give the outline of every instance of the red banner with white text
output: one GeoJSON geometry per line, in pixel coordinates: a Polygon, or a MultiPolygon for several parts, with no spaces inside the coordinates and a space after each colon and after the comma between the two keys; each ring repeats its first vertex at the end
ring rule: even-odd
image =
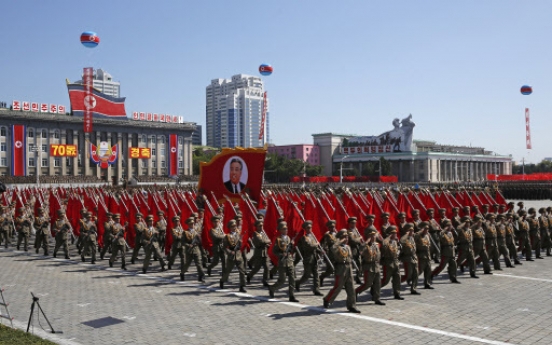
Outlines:
{"type": "Polygon", "coordinates": [[[26,126],[22,125],[12,125],[12,158],[11,163],[12,169],[12,176],[26,176],[26,126]]]}

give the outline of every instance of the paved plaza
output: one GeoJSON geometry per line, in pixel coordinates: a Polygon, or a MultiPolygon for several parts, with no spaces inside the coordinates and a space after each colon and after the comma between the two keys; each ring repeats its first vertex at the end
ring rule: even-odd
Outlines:
{"type": "MultiPolygon", "coordinates": [[[[94,265],[82,262],[72,246],[72,260],[59,259],[0,248],[0,283],[18,328],[26,328],[32,301],[30,291],[40,298],[40,304],[55,329],[64,333],[53,335],[42,331],[41,326],[48,329],[45,319],[33,317],[33,333],[61,344],[223,344],[321,343],[390,344],[551,344],[552,325],[552,257],[509,268],[502,263],[503,271],[494,271],[494,275],[483,275],[482,268],[477,269],[480,279],[471,279],[468,272],[458,275],[461,284],[451,284],[444,273],[434,280],[435,291],[420,289],[421,296],[411,296],[403,283],[403,301],[394,300],[390,284],[382,290],[386,306],[375,306],[367,293],[360,296],[357,306],[361,314],[346,313],[344,290],[330,310],[322,309],[322,298],[312,295],[310,284],[304,285],[296,296],[300,303],[290,303],[287,299],[287,288],[282,288],[271,301],[268,297],[268,290],[262,286],[259,273],[247,287],[248,293],[238,293],[238,275],[234,272],[224,290],[218,289],[219,271],[215,269],[205,284],[197,284],[193,266],[184,283],[179,280],[179,269],[160,273],[158,262],[154,261],[147,274],[141,274],[141,260],[126,271],[109,267],[107,260],[99,261],[94,265]]],[[[527,207],[548,206],[552,201],[526,202],[527,207]]],[[[333,280],[328,279],[321,290],[326,294],[333,280]]],[[[303,270],[298,264],[298,277],[303,270]]]]}

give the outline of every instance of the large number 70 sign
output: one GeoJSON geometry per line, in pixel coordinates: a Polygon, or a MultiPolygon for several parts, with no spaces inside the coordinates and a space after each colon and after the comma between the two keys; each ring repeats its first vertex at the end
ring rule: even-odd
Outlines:
{"type": "Polygon", "coordinates": [[[64,157],[76,157],[77,155],[77,149],[76,145],[60,144],[51,144],[50,147],[50,154],[51,156],[64,157]]]}

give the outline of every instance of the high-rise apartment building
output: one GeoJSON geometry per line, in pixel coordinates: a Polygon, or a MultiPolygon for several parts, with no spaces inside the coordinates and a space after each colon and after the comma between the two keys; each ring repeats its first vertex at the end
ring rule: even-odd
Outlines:
{"type": "Polygon", "coordinates": [[[261,131],[264,89],[263,82],[259,77],[241,74],[237,74],[230,79],[213,79],[206,89],[206,142],[207,146],[232,148],[237,146],[244,147],[260,147],[269,142],[269,104],[267,97],[266,114],[263,137],[259,140],[259,135],[261,131]]]}
{"type": "MultiPolygon", "coordinates": [[[[98,70],[94,70],[93,79],[93,87],[103,93],[113,97],[120,98],[120,82],[115,82],[110,74],[105,71],[101,69],[96,69],[98,70]]],[[[80,80],[75,83],[83,84],[84,81],[80,80]]]]}

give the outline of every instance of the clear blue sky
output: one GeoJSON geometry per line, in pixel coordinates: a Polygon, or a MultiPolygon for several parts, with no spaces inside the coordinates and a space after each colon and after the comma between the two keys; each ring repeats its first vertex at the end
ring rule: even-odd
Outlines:
{"type": "Polygon", "coordinates": [[[125,96],[127,113],[138,111],[176,114],[200,124],[205,125],[205,88],[214,78],[227,78],[240,73],[258,75],[257,68],[263,61],[274,65],[274,75],[264,78],[271,102],[271,137],[274,144],[312,143],[312,133],[330,132],[375,135],[392,128],[391,119],[412,113],[415,124],[414,139],[434,140],[438,143],[481,146],[501,154],[512,154],[515,160],[537,162],[552,155],[552,39],[552,1],[487,0],[441,1],[295,1],[238,1],[10,1],[2,5],[0,25],[0,99],[9,103],[14,99],[70,105],[64,79],[79,80],[83,67],[103,68],[121,83],[121,94],[125,96]],[[95,49],[84,48],[79,41],[80,32],[97,31],[102,43],[95,49]],[[525,150],[524,107],[531,108],[533,151],[525,150]],[[532,96],[522,96],[518,90],[526,83],[534,87],[532,96]]]}

